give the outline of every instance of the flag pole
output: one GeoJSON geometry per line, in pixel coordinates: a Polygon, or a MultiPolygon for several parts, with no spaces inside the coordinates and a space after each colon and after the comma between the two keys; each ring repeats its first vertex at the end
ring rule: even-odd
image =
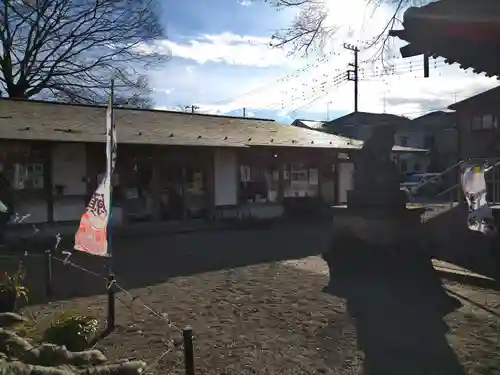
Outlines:
{"type": "Polygon", "coordinates": [[[107,128],[108,135],[107,136],[107,169],[109,172],[109,211],[108,222],[106,230],[107,248],[107,255],[106,262],[108,274],[108,284],[107,288],[108,294],[108,308],[107,331],[112,332],[115,328],[115,289],[114,285],[115,281],[112,264],[112,227],[113,221],[112,210],[113,204],[112,199],[113,187],[113,183],[112,179],[114,166],[113,158],[115,157],[115,152],[114,145],[117,139],[114,139],[115,133],[114,93],[114,79],[112,79],[108,107],[110,119],[106,120],[111,122],[108,130],[107,128]]]}

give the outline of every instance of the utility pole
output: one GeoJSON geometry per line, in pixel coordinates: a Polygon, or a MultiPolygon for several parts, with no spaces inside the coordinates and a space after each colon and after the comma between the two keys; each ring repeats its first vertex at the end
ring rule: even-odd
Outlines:
{"type": "Polygon", "coordinates": [[[428,78],[429,76],[429,59],[430,59],[428,54],[424,54],[423,56],[424,74],[424,78],[428,78]]]}
{"type": "Polygon", "coordinates": [[[348,80],[354,81],[354,112],[358,112],[358,90],[359,76],[358,78],[359,64],[358,59],[359,49],[358,47],[350,44],[344,43],[343,47],[348,50],[353,52],[354,56],[354,61],[348,65],[353,68],[347,71],[348,75],[348,80]]]}
{"type": "Polygon", "coordinates": [[[191,112],[193,115],[198,108],[199,110],[199,107],[195,105],[188,105],[184,107],[187,110],[191,110],[191,112]]]}

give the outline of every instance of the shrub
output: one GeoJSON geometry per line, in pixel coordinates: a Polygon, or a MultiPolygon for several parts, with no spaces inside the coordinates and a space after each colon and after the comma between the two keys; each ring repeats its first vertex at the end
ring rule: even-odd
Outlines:
{"type": "Polygon", "coordinates": [[[61,317],[47,329],[45,331],[43,335],[43,341],[58,345],[64,345],[69,351],[80,351],[89,348],[99,328],[99,321],[95,317],[82,315],[72,315],[61,317]]]}
{"type": "Polygon", "coordinates": [[[22,262],[19,262],[18,269],[12,274],[5,272],[0,282],[0,312],[14,312],[16,309],[18,301],[21,299],[27,302],[28,300],[28,288],[24,285],[26,272],[22,262]]]}

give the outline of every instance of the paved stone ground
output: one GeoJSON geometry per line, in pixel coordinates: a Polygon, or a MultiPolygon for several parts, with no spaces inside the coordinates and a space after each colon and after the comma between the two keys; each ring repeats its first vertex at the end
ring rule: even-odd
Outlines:
{"type": "MultiPolygon", "coordinates": [[[[192,325],[196,334],[196,365],[200,374],[361,374],[365,365],[364,375],[427,375],[494,374],[500,367],[500,327],[499,323],[500,293],[493,289],[481,288],[454,281],[446,281],[444,287],[458,304],[444,311],[436,311],[442,295],[422,290],[412,277],[396,282],[351,280],[344,290],[344,295],[324,293],[323,288],[328,282],[326,266],[316,255],[324,250],[328,242],[328,224],[306,224],[261,230],[211,232],[130,240],[115,243],[114,264],[118,282],[137,298],[134,302],[124,293],[118,294],[117,313],[118,329],[98,343],[110,358],[136,357],[151,362],[164,352],[170,339],[180,337],[176,331],[145,310],[139,299],[161,314],[167,313],[177,326],[192,325]],[[375,372],[382,367],[385,371],[375,372]]],[[[57,264],[54,269],[56,301],[34,305],[24,310],[38,321],[36,329],[41,331],[62,311],[78,311],[96,315],[105,320],[106,298],[102,281],[77,269],[57,264]]],[[[182,351],[177,349],[163,358],[151,370],[152,374],[183,374],[182,351]]],[[[103,271],[104,264],[102,260],[75,253],[72,258],[74,262],[97,272],[103,271]]],[[[36,276],[40,277],[40,260],[29,265],[33,291],[42,291],[35,282],[36,276]]]]}

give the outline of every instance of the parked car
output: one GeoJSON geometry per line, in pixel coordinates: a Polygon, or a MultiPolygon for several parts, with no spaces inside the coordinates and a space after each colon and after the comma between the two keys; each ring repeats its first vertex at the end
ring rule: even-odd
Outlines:
{"type": "Polygon", "coordinates": [[[431,198],[435,196],[442,189],[443,181],[442,176],[438,173],[424,173],[422,174],[414,174],[406,178],[400,185],[401,190],[406,191],[408,195],[415,197],[424,197],[431,198]]]}

